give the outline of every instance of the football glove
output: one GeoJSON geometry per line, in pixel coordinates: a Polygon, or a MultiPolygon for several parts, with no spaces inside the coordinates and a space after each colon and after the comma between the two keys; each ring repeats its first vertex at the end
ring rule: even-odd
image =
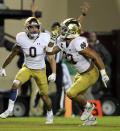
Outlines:
{"type": "Polygon", "coordinates": [[[107,89],[107,84],[109,80],[109,78],[107,74],[106,73],[105,69],[104,69],[100,70],[100,71],[102,78],[102,80],[104,84],[104,85],[107,89]]]}
{"type": "Polygon", "coordinates": [[[51,38],[50,42],[53,43],[55,42],[58,35],[58,31],[56,30],[55,30],[51,32],[51,38]]]}
{"type": "Polygon", "coordinates": [[[48,81],[55,82],[56,78],[56,74],[54,73],[53,73],[48,77],[48,81]]]}
{"type": "Polygon", "coordinates": [[[6,72],[4,68],[1,68],[0,71],[0,75],[1,77],[5,77],[6,76],[6,72]]]}

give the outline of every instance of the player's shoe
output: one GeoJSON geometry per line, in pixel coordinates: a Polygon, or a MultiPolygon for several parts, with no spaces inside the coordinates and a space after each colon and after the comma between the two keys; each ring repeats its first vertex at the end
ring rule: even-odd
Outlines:
{"type": "Polygon", "coordinates": [[[95,106],[95,105],[91,103],[90,107],[86,108],[85,109],[81,116],[81,120],[85,120],[89,118],[88,117],[92,114],[91,113],[93,110],[95,106]]]}
{"type": "Polygon", "coordinates": [[[4,119],[8,117],[9,116],[11,116],[12,112],[8,110],[6,110],[6,111],[1,114],[0,113],[0,118],[3,118],[4,119]]]}
{"type": "Polygon", "coordinates": [[[89,118],[81,125],[79,126],[93,126],[97,125],[97,121],[95,117],[94,117],[90,119],[89,118]]]}
{"type": "Polygon", "coordinates": [[[60,108],[56,114],[56,116],[60,116],[64,115],[65,111],[65,108],[61,108],[61,110],[60,108]]]}
{"type": "Polygon", "coordinates": [[[53,112],[51,111],[47,111],[47,112],[46,124],[53,124],[53,112]]]}

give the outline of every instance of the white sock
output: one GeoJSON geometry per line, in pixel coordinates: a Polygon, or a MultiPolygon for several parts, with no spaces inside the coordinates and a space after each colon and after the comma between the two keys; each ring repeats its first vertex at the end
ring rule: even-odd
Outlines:
{"type": "Polygon", "coordinates": [[[46,114],[53,114],[53,111],[51,110],[46,112],[48,113],[46,114]]]}
{"type": "Polygon", "coordinates": [[[91,105],[92,104],[87,102],[87,105],[86,103],[85,108],[89,108],[91,105]]]}
{"type": "Polygon", "coordinates": [[[8,109],[11,113],[12,112],[14,107],[14,102],[16,101],[13,101],[10,99],[9,98],[8,109]]]}
{"type": "Polygon", "coordinates": [[[89,117],[89,119],[93,119],[91,118],[95,117],[91,114],[89,117]]]}
{"type": "Polygon", "coordinates": [[[92,114],[89,116],[89,120],[96,120],[96,119],[92,114]]]}

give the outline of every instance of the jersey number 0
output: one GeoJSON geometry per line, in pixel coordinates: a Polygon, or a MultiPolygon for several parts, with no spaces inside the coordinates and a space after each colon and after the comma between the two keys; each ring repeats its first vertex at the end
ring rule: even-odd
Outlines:
{"type": "Polygon", "coordinates": [[[29,50],[29,55],[32,57],[36,57],[36,48],[34,47],[30,47],[29,50]]]}

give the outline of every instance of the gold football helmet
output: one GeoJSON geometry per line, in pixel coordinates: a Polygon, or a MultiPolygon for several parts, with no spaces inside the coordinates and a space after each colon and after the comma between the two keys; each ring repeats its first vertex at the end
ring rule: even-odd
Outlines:
{"type": "Polygon", "coordinates": [[[26,32],[29,37],[33,39],[33,38],[37,38],[40,32],[40,24],[39,20],[35,17],[30,17],[26,19],[24,24],[26,31],[26,32]],[[34,31],[31,32],[30,29],[32,27],[34,26],[38,28],[38,30],[34,31]]]}
{"type": "Polygon", "coordinates": [[[71,38],[75,38],[79,36],[81,31],[81,25],[77,20],[73,18],[71,18],[64,20],[61,24],[61,29],[60,34],[61,32],[61,38],[65,39],[66,38],[70,39],[71,38]]]}

